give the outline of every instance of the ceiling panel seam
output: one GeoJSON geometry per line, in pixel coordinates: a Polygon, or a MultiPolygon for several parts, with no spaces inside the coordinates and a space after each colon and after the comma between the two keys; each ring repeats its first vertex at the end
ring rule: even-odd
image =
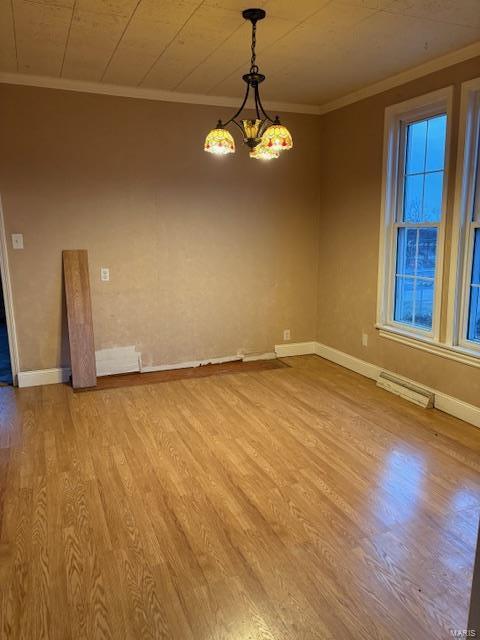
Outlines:
{"type": "Polygon", "coordinates": [[[200,62],[183,77],[173,88],[174,91],[188,78],[203,64],[217,51],[230,39],[234,36],[233,35],[243,27],[243,24],[241,24],[236,28],[215,48],[200,62]]]}
{"type": "Polygon", "coordinates": [[[68,45],[69,43],[75,9],[76,11],[77,0],[75,0],[72,6],[72,11],[69,25],[66,37],[64,50],[62,60],[60,71],[60,77],[62,77],[66,58],[68,45]]]}
{"type": "Polygon", "coordinates": [[[106,64],[103,72],[99,81],[103,81],[106,73],[124,37],[126,32],[134,17],[140,4],[141,4],[142,0],[138,0],[136,5],[133,10],[112,52],[106,64]]]}
{"type": "MultiPolygon", "coordinates": [[[[444,19],[435,18],[430,16],[415,15],[408,13],[399,12],[388,9],[381,9],[379,12],[398,17],[408,18],[412,18],[416,20],[422,20],[435,23],[444,24],[471,29],[476,31],[480,31],[478,27],[444,19]]],[[[479,12],[480,10],[480,1],[479,3],[479,12]]]]}
{"type": "Polygon", "coordinates": [[[11,9],[12,21],[14,40],[15,51],[16,61],[16,67],[18,73],[19,71],[19,60],[17,43],[16,24],[13,0],[10,0],[11,9]]]}
{"type": "Polygon", "coordinates": [[[203,4],[204,4],[205,0],[201,0],[201,2],[197,5],[174,35],[167,44],[155,60],[141,79],[137,84],[139,88],[147,78],[154,68],[158,62],[175,40],[182,31],[198,10],[203,4]]]}

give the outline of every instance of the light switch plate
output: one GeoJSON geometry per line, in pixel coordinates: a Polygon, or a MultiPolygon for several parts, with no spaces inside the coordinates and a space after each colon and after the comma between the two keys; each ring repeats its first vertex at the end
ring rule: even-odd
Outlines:
{"type": "Polygon", "coordinates": [[[109,268],[101,268],[101,281],[106,282],[110,280],[109,273],[109,268]]]}
{"type": "Polygon", "coordinates": [[[12,243],[13,249],[23,249],[24,247],[23,238],[23,234],[19,233],[15,233],[11,235],[12,239],[12,243]]]}

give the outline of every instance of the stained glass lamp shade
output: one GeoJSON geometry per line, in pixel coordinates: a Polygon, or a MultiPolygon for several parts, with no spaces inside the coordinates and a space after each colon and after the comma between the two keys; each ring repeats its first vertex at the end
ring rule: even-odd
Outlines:
{"type": "Polygon", "coordinates": [[[262,137],[262,145],[271,150],[272,151],[278,152],[291,149],[293,146],[292,136],[286,127],[279,122],[277,117],[275,122],[266,129],[262,137]]]}
{"type": "Polygon", "coordinates": [[[217,127],[209,132],[205,140],[204,149],[206,151],[218,155],[223,155],[235,152],[235,144],[232,134],[222,127],[217,127]]]}

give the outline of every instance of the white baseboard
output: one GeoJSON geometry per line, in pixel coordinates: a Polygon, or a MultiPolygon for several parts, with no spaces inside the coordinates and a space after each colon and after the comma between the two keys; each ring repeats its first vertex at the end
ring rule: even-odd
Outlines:
{"type": "Polygon", "coordinates": [[[320,356],[342,366],[371,379],[377,380],[382,368],[362,360],[348,354],[318,342],[315,342],[315,353],[320,356]]]}
{"type": "Polygon", "coordinates": [[[49,369],[19,372],[17,378],[18,386],[22,388],[27,387],[46,385],[67,382],[70,377],[70,369],[66,368],[55,368],[49,369]]]}
{"type": "Polygon", "coordinates": [[[435,408],[467,422],[475,426],[480,428],[480,408],[462,401],[458,399],[435,390],[435,408]]]}
{"type": "Polygon", "coordinates": [[[376,365],[367,362],[328,346],[318,342],[315,342],[315,353],[324,358],[367,377],[376,380],[382,370],[411,384],[433,393],[435,397],[434,406],[435,408],[467,422],[477,427],[480,427],[480,408],[470,404],[432,388],[426,386],[393,372],[388,371],[376,365]]]}
{"type": "Polygon", "coordinates": [[[293,343],[289,343],[285,344],[275,345],[275,352],[278,357],[286,357],[312,354],[316,353],[315,346],[317,343],[312,341],[312,342],[293,343]]]}
{"type": "MultiPolygon", "coordinates": [[[[96,368],[98,377],[108,375],[139,371],[139,354],[135,352],[134,347],[124,347],[120,348],[108,349],[96,351],[96,368]]],[[[70,368],[54,368],[48,369],[18,372],[17,383],[20,388],[53,384],[68,382],[70,378],[71,372],[70,368]]]]}

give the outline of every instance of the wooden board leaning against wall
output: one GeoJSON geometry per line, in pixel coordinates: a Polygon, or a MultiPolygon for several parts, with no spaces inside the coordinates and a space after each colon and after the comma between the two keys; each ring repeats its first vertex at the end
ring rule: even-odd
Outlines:
{"type": "Polygon", "coordinates": [[[91,304],[88,261],[88,254],[86,250],[64,250],[62,254],[63,260],[63,272],[66,300],[71,370],[73,388],[84,388],[96,386],[96,376],[95,353],[91,304]]]}

